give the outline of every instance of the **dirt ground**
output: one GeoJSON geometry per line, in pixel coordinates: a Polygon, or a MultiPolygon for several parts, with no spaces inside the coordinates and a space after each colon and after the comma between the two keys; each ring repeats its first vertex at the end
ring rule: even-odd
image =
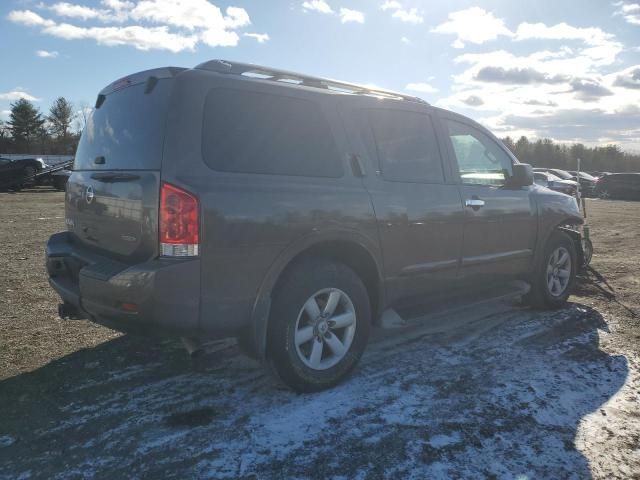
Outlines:
{"type": "Polygon", "coordinates": [[[590,200],[588,206],[595,251],[591,272],[580,278],[578,288],[567,307],[557,312],[539,312],[512,306],[474,311],[409,330],[377,332],[356,373],[340,386],[321,394],[295,395],[271,379],[258,364],[240,355],[233,342],[217,342],[195,369],[178,342],[143,339],[122,335],[84,321],[61,321],[56,314],[57,298],[47,284],[43,263],[43,245],[50,234],[64,229],[63,193],[40,190],[0,196],[0,478],[419,478],[481,478],[496,479],[561,478],[640,479],[640,239],[640,202],[590,200]]]}

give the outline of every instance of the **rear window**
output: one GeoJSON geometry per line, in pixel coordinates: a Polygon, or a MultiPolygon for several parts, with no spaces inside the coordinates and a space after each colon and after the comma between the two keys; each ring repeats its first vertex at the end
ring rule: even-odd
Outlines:
{"type": "Polygon", "coordinates": [[[317,177],[340,177],[343,173],[340,157],[329,125],[319,106],[314,102],[299,98],[232,89],[214,89],[207,95],[203,124],[203,160],[214,170],[226,172],[272,174],[317,177]]]}
{"type": "Polygon", "coordinates": [[[139,84],[108,94],[99,108],[94,109],[89,115],[77,149],[74,165],[74,170],[87,170],[106,169],[110,170],[133,169],[160,169],[161,164],[165,122],[172,81],[168,79],[159,81],[150,93],[145,93],[145,84],[139,84]],[[104,157],[104,163],[95,163],[96,157],[104,157]]]}

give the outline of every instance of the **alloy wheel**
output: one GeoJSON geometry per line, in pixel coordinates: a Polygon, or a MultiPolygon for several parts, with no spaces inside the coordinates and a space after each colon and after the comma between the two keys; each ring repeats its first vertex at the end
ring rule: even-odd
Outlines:
{"type": "Polygon", "coordinates": [[[342,360],[349,350],[355,336],[357,321],[355,309],[352,301],[346,293],[336,288],[327,288],[317,292],[306,301],[299,313],[295,326],[295,333],[294,342],[299,359],[308,367],[315,370],[325,370],[334,366],[342,360]]]}
{"type": "Polygon", "coordinates": [[[570,252],[564,247],[557,247],[552,253],[549,258],[546,271],[547,277],[547,284],[549,292],[552,296],[558,297],[563,295],[568,287],[571,276],[571,270],[572,266],[570,252]]]}

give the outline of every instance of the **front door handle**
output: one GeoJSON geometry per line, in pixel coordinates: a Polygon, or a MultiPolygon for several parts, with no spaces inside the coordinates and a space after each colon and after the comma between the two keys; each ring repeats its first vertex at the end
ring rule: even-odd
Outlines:
{"type": "Polygon", "coordinates": [[[467,199],[465,202],[465,206],[470,207],[476,210],[484,206],[485,204],[486,203],[482,200],[477,198],[473,198],[471,199],[467,199]]]}

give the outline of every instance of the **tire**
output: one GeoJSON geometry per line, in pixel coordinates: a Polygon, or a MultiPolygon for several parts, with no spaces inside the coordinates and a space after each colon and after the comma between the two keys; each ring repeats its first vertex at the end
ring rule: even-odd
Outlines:
{"type": "Polygon", "coordinates": [[[606,189],[601,189],[603,190],[599,190],[598,194],[598,198],[605,200],[610,199],[611,197],[609,193],[606,189]]]}
{"type": "Polygon", "coordinates": [[[275,292],[270,316],[267,357],[272,369],[281,380],[292,389],[299,392],[311,392],[323,390],[334,386],[347,376],[357,364],[366,347],[370,331],[371,313],[368,293],[361,279],[348,266],[325,259],[310,259],[293,266],[275,292]]]}
{"type": "Polygon", "coordinates": [[[571,293],[575,280],[576,273],[578,269],[576,247],[571,237],[564,232],[556,230],[552,233],[545,246],[543,254],[538,261],[531,282],[531,290],[523,299],[525,303],[540,309],[555,309],[563,306],[571,293]],[[564,254],[568,255],[568,263],[565,259],[564,254]]]}

